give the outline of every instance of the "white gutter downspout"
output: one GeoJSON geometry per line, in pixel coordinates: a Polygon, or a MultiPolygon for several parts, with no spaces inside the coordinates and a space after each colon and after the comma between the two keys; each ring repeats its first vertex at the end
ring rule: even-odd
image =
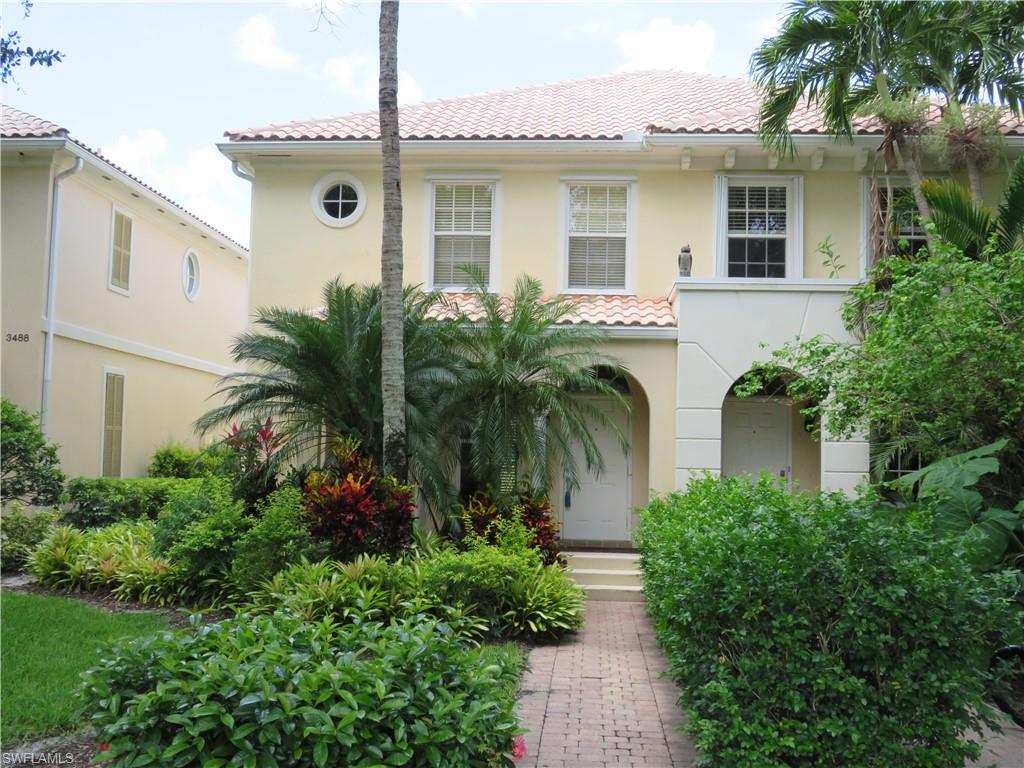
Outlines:
{"type": "MultiPolygon", "coordinates": [[[[253,260],[251,251],[252,245],[253,214],[254,200],[254,189],[250,189],[250,234],[249,243],[250,253],[247,263],[246,287],[247,297],[245,309],[244,326],[248,327],[251,310],[252,298],[252,264],[253,260]]],[[[255,177],[242,169],[239,160],[233,159],[231,163],[231,169],[234,174],[254,186],[255,177]]]]}
{"type": "Polygon", "coordinates": [[[53,181],[53,200],[51,212],[48,263],[48,278],[46,308],[46,326],[44,342],[44,353],[40,424],[43,434],[47,436],[49,420],[49,399],[52,374],[54,339],[56,321],[55,312],[58,265],[58,249],[61,194],[61,183],[63,179],[80,171],[83,166],[83,159],[77,156],[72,166],[56,175],[53,181]]]}

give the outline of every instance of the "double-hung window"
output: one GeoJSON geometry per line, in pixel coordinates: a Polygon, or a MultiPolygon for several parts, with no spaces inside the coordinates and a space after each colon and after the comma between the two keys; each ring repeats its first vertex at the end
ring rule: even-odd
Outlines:
{"type": "Polygon", "coordinates": [[[463,182],[434,182],[433,187],[432,239],[432,285],[439,288],[464,287],[473,284],[473,272],[477,273],[486,287],[491,283],[492,230],[494,217],[495,183],[463,182]]]}
{"type": "Polygon", "coordinates": [[[110,288],[126,293],[129,289],[131,261],[133,223],[131,218],[122,212],[115,210],[113,215],[109,284],[110,288]]]}
{"type": "Polygon", "coordinates": [[[875,261],[887,255],[911,255],[928,246],[926,232],[922,224],[912,189],[908,186],[893,186],[891,191],[881,184],[875,184],[872,192],[873,200],[869,199],[872,219],[872,248],[875,261]]]}
{"type": "Polygon", "coordinates": [[[626,290],[630,192],[630,186],[626,184],[586,183],[570,183],[568,189],[568,249],[567,288],[571,290],[626,290]]]}
{"type": "Polygon", "coordinates": [[[717,203],[716,218],[717,275],[730,278],[798,278],[802,276],[801,229],[801,186],[799,177],[738,177],[716,176],[717,203]]]}

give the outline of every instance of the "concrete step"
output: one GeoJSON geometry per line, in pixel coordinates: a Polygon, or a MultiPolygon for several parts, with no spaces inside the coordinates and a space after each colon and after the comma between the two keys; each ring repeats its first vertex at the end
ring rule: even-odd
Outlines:
{"type": "Polygon", "coordinates": [[[644,599],[641,591],[641,587],[637,586],[582,585],[588,600],[614,601],[621,602],[642,602],[644,599]]]}
{"type": "Polygon", "coordinates": [[[579,585],[610,586],[641,586],[641,572],[636,570],[602,569],[570,567],[569,574],[579,585]]]}
{"type": "Polygon", "coordinates": [[[566,556],[569,568],[578,569],[616,570],[635,571],[639,569],[639,554],[628,552],[593,552],[567,551],[562,554],[566,556]]]}

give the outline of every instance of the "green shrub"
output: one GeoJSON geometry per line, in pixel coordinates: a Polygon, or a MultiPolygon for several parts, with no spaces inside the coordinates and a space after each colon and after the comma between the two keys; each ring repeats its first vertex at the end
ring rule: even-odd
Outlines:
{"type": "Polygon", "coordinates": [[[295,488],[285,487],[276,491],[257,505],[257,519],[254,525],[237,543],[231,568],[231,579],[243,590],[250,590],[288,565],[311,553],[311,542],[305,522],[305,513],[301,491],[295,488]]]}
{"type": "Polygon", "coordinates": [[[514,692],[522,661],[514,647],[482,650],[461,641],[446,624],[417,618],[390,626],[373,622],[339,625],[278,613],[272,616],[243,615],[220,623],[138,640],[110,651],[96,668],[85,673],[81,695],[100,740],[109,743],[114,768],[143,764],[189,766],[252,765],[326,766],[391,765],[466,767],[512,764],[506,756],[519,729],[514,710],[514,692]]]}
{"type": "Polygon", "coordinates": [[[47,442],[36,417],[4,398],[0,403],[0,484],[3,503],[17,500],[29,504],[44,506],[59,504],[63,492],[64,474],[60,471],[56,445],[47,442]]]}
{"type": "Polygon", "coordinates": [[[175,484],[158,513],[154,537],[154,551],[160,554],[167,554],[175,541],[190,524],[207,516],[215,511],[234,506],[230,484],[226,479],[208,477],[185,481],[170,481],[175,484]]]}
{"type": "Polygon", "coordinates": [[[27,514],[24,506],[14,501],[6,514],[0,516],[0,567],[4,570],[21,570],[25,565],[31,552],[44,540],[61,517],[60,510],[39,509],[27,514]]]}
{"type": "Polygon", "coordinates": [[[583,593],[560,566],[546,566],[541,563],[539,551],[529,548],[529,537],[520,541],[523,549],[511,550],[476,542],[466,552],[444,551],[418,562],[424,593],[438,603],[462,607],[485,620],[494,634],[522,636],[555,636],[579,627],[583,619],[583,593]]]}
{"type": "Polygon", "coordinates": [[[228,473],[228,449],[220,446],[212,446],[205,449],[188,448],[178,443],[170,443],[155,451],[148,469],[149,477],[168,477],[186,479],[228,473]]]}
{"type": "Polygon", "coordinates": [[[167,558],[172,562],[184,585],[193,590],[217,592],[226,584],[236,545],[252,527],[252,520],[244,515],[243,502],[218,499],[206,509],[204,514],[195,518],[181,529],[175,532],[172,542],[166,551],[167,558]]]}
{"type": "Polygon", "coordinates": [[[707,478],[692,482],[686,494],[673,494],[653,501],[643,513],[638,536],[648,605],[673,675],[679,682],[698,751],[716,768],[776,768],[780,766],[834,766],[839,755],[843,764],[868,768],[942,768],[961,765],[980,751],[964,735],[992,717],[984,700],[987,658],[1002,629],[1019,626],[1006,598],[1012,590],[1005,575],[977,575],[955,543],[934,540],[926,516],[903,516],[881,509],[873,498],[851,501],[840,495],[791,495],[767,477],[755,486],[743,479],[723,481],[707,478]]]}
{"type": "Polygon", "coordinates": [[[197,481],[172,478],[91,478],[79,477],[71,480],[68,485],[68,496],[69,506],[65,511],[65,519],[73,525],[84,528],[102,526],[125,520],[154,519],[174,491],[184,487],[194,486],[197,481]]]}

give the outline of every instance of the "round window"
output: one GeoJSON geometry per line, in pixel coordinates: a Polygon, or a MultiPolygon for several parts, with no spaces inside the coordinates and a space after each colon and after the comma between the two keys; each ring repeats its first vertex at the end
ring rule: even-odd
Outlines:
{"type": "Polygon", "coordinates": [[[187,298],[191,301],[196,299],[198,295],[200,282],[200,276],[198,256],[195,252],[190,250],[186,254],[183,261],[182,274],[183,289],[187,298]]]}
{"type": "Polygon", "coordinates": [[[337,172],[324,176],[315,187],[311,202],[314,213],[321,222],[332,227],[345,227],[357,221],[362,214],[365,204],[365,195],[363,186],[359,180],[347,173],[337,172]]]}

